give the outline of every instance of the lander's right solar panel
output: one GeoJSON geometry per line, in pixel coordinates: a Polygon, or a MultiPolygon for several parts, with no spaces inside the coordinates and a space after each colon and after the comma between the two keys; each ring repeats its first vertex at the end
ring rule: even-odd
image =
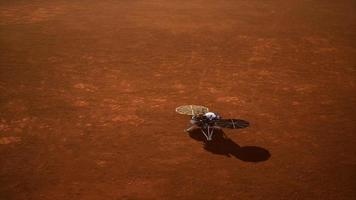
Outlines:
{"type": "Polygon", "coordinates": [[[232,128],[230,129],[244,128],[249,126],[249,122],[243,120],[235,119],[222,119],[215,122],[217,126],[219,126],[223,128],[232,128]]]}

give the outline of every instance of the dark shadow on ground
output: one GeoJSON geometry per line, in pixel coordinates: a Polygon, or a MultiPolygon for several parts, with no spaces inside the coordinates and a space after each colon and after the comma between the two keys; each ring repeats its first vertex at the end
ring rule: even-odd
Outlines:
{"type": "Polygon", "coordinates": [[[243,161],[250,162],[258,162],[265,161],[269,159],[271,155],[270,155],[269,151],[263,148],[255,146],[244,146],[242,147],[226,136],[224,132],[219,129],[215,129],[212,141],[207,141],[205,137],[199,128],[196,128],[189,132],[190,137],[195,140],[200,141],[204,143],[204,149],[214,154],[224,155],[229,157],[233,156],[243,161]]]}

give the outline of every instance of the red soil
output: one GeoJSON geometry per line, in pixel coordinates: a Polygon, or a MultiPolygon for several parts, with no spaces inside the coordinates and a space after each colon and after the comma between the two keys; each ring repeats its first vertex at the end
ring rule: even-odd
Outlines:
{"type": "Polygon", "coordinates": [[[355,124],[356,26],[356,4],[352,0],[324,1],[290,0],[286,1],[198,0],[139,0],[27,1],[2,0],[0,7],[0,199],[8,200],[133,199],[355,199],[356,171],[355,124]],[[183,131],[187,127],[189,118],[175,113],[175,107],[186,104],[200,104],[220,113],[223,117],[247,120],[252,125],[244,129],[224,131],[228,138],[219,137],[213,146],[205,146],[198,131],[188,134],[183,131]]]}

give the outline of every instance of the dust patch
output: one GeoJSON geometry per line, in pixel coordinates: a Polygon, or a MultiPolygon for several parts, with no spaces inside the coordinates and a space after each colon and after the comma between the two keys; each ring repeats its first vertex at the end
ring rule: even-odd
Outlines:
{"type": "Polygon", "coordinates": [[[151,100],[150,105],[151,103],[150,107],[153,108],[160,108],[162,105],[163,104],[167,102],[167,99],[165,98],[155,98],[151,100]]]}
{"type": "Polygon", "coordinates": [[[103,103],[100,104],[100,107],[105,108],[107,107],[108,108],[112,111],[115,112],[121,110],[121,106],[120,106],[118,101],[114,99],[105,99],[104,98],[103,103]]]}
{"type": "Polygon", "coordinates": [[[309,36],[307,37],[303,37],[302,40],[303,41],[310,44],[309,45],[314,48],[312,48],[313,53],[317,54],[326,55],[334,54],[338,52],[338,48],[337,48],[331,43],[329,39],[321,37],[317,37],[309,36]]]}
{"type": "Polygon", "coordinates": [[[112,118],[112,122],[124,123],[127,124],[134,125],[138,126],[138,125],[143,123],[145,120],[137,116],[137,115],[130,114],[128,115],[119,115],[112,118]]]}
{"type": "Polygon", "coordinates": [[[9,120],[1,119],[0,122],[0,132],[4,132],[19,133],[26,131],[30,131],[34,129],[34,128],[43,129],[49,128],[49,126],[48,125],[44,123],[39,121],[38,118],[34,117],[25,117],[19,119],[9,120]]]}
{"type": "Polygon", "coordinates": [[[89,102],[82,100],[77,100],[73,102],[73,105],[77,107],[85,107],[89,106],[89,102]]]}
{"type": "Polygon", "coordinates": [[[158,179],[152,180],[140,178],[135,179],[131,180],[128,181],[124,190],[124,194],[122,197],[124,198],[131,199],[160,199],[158,194],[162,193],[160,185],[162,185],[163,180],[158,179]]]}
{"type": "Polygon", "coordinates": [[[8,144],[21,142],[22,139],[19,137],[10,136],[8,137],[4,137],[0,138],[0,145],[6,145],[8,144]]]}
{"type": "Polygon", "coordinates": [[[95,161],[96,165],[100,167],[104,167],[107,166],[107,161],[102,160],[99,160],[95,161]]]}
{"type": "Polygon", "coordinates": [[[260,38],[256,40],[254,45],[252,49],[252,55],[249,59],[250,62],[271,62],[274,54],[281,49],[275,39],[268,39],[260,38]]]}
{"type": "Polygon", "coordinates": [[[224,97],[219,97],[217,100],[217,102],[224,102],[234,104],[238,104],[245,103],[245,102],[237,97],[231,96],[226,96],[224,97]]]}
{"type": "Polygon", "coordinates": [[[20,6],[15,6],[4,8],[0,11],[0,25],[17,24],[29,24],[42,22],[52,20],[56,18],[57,16],[65,13],[68,12],[68,7],[63,5],[48,5],[44,7],[39,7],[32,5],[22,5],[20,6]]]}
{"type": "Polygon", "coordinates": [[[95,86],[90,84],[81,83],[77,83],[79,84],[75,84],[73,87],[77,89],[83,90],[89,92],[93,92],[99,89],[95,86]]]}
{"type": "Polygon", "coordinates": [[[0,122],[0,132],[10,131],[9,130],[11,129],[9,125],[8,125],[4,119],[3,118],[0,122]]]}
{"type": "Polygon", "coordinates": [[[24,100],[18,99],[14,99],[16,100],[13,100],[7,103],[4,108],[9,112],[14,113],[22,113],[27,111],[28,109],[24,100]]]}
{"type": "Polygon", "coordinates": [[[174,89],[178,91],[177,92],[181,94],[185,92],[186,88],[186,86],[178,82],[175,82],[173,86],[174,89]]]}
{"type": "Polygon", "coordinates": [[[173,158],[167,158],[151,159],[152,162],[159,164],[170,165],[175,165],[189,162],[193,159],[191,157],[183,156],[176,156],[173,158]]]}
{"type": "Polygon", "coordinates": [[[133,86],[132,85],[129,81],[125,80],[124,80],[120,81],[120,82],[118,86],[122,92],[133,92],[134,90],[133,86]]]}
{"type": "Polygon", "coordinates": [[[308,94],[312,93],[316,90],[316,86],[312,84],[304,84],[302,85],[298,85],[294,87],[294,90],[299,93],[302,94],[308,94]]]}

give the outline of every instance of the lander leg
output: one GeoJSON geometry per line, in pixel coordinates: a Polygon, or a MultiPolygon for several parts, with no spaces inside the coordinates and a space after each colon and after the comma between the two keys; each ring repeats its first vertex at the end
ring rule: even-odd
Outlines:
{"type": "Polygon", "coordinates": [[[186,131],[187,132],[193,131],[192,130],[196,127],[194,125],[184,130],[186,131]]]}
{"type": "Polygon", "coordinates": [[[208,131],[206,133],[202,127],[201,131],[202,129],[202,132],[208,141],[211,141],[212,139],[213,134],[214,130],[214,127],[212,127],[208,126],[206,130],[208,131]]]}

